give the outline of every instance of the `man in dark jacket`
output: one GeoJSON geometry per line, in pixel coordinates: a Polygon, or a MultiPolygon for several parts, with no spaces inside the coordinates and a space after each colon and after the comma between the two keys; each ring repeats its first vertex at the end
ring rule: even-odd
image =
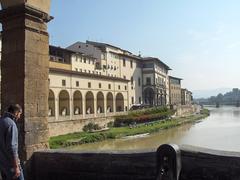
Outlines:
{"type": "Polygon", "coordinates": [[[3,180],[24,180],[23,174],[18,155],[18,131],[16,123],[19,120],[22,113],[22,109],[20,105],[16,104],[17,105],[10,105],[7,112],[4,115],[0,120],[0,169],[3,180]]]}

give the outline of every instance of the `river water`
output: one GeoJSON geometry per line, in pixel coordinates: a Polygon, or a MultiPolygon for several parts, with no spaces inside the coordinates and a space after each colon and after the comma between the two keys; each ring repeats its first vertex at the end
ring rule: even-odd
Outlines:
{"type": "Polygon", "coordinates": [[[217,108],[207,107],[210,111],[210,116],[199,122],[194,124],[189,124],[174,128],[166,130],[140,138],[126,138],[114,140],[108,140],[101,142],[89,144],[80,145],[80,146],[73,147],[69,150],[86,151],[113,151],[136,150],[156,150],[161,144],[166,143],[174,143],[180,145],[190,145],[208,148],[212,149],[232,151],[240,151],[240,108],[227,106],[217,108]]]}

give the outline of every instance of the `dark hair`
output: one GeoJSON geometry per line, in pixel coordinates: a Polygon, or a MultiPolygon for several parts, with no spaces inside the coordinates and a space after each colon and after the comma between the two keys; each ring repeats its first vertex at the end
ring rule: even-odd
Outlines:
{"type": "Polygon", "coordinates": [[[7,111],[10,113],[14,113],[13,114],[17,112],[22,112],[22,107],[18,104],[13,104],[9,106],[7,111]]]}

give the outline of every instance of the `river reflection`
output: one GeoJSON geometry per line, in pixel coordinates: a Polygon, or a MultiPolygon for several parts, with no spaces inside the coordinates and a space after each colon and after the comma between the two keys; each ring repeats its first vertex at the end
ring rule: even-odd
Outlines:
{"type": "Polygon", "coordinates": [[[208,107],[211,115],[204,120],[198,123],[193,124],[189,124],[167,130],[162,131],[145,137],[133,139],[125,139],[109,140],[97,143],[89,144],[73,147],[69,150],[88,151],[92,150],[96,151],[121,150],[155,150],[160,144],[167,143],[174,143],[180,145],[184,144],[203,147],[213,149],[233,151],[240,151],[240,108],[234,107],[230,107],[225,106],[220,108],[208,107]]]}

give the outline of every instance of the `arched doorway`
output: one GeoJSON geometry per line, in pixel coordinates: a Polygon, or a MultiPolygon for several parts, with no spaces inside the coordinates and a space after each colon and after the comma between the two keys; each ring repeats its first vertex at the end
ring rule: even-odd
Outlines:
{"type": "Polygon", "coordinates": [[[54,117],[55,115],[55,97],[54,93],[50,88],[49,92],[48,101],[48,116],[50,117],[54,117]]]}
{"type": "Polygon", "coordinates": [[[69,116],[70,114],[70,98],[69,94],[66,90],[62,90],[59,95],[59,115],[62,116],[69,116]]]}
{"type": "Polygon", "coordinates": [[[150,106],[154,105],[154,90],[151,88],[146,88],[144,91],[144,103],[148,105],[152,105],[150,106]]]}
{"type": "Polygon", "coordinates": [[[87,91],[86,98],[86,114],[94,114],[94,97],[93,93],[89,91],[88,93],[87,91]]]}
{"type": "Polygon", "coordinates": [[[107,95],[107,112],[109,113],[113,112],[113,95],[110,91],[107,95]]]}
{"type": "Polygon", "coordinates": [[[124,99],[122,93],[118,93],[116,96],[116,112],[120,112],[124,111],[124,99]]]}
{"type": "Polygon", "coordinates": [[[75,115],[79,115],[83,113],[82,108],[82,95],[80,91],[75,91],[73,95],[73,114],[75,115]]]}
{"type": "Polygon", "coordinates": [[[104,113],[104,96],[102,92],[98,92],[97,95],[97,113],[99,114],[100,113],[104,113]]]}

